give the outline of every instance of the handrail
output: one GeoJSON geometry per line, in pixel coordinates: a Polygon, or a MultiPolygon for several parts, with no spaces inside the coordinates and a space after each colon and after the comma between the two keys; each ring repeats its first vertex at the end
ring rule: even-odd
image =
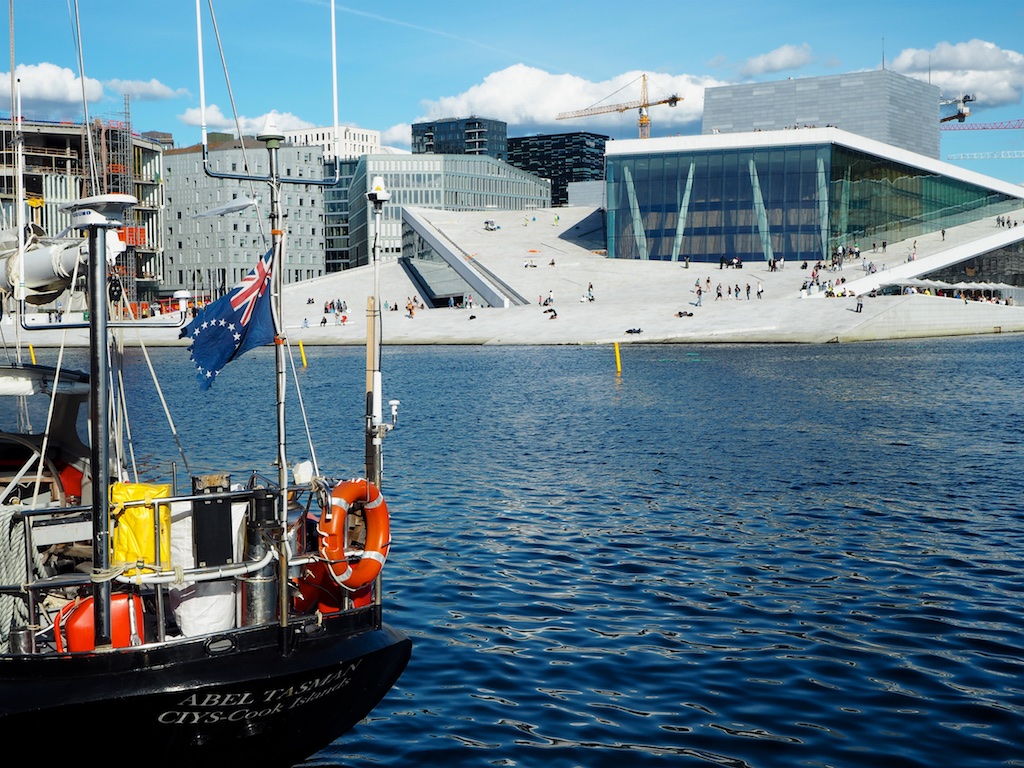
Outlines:
{"type": "MultiPolygon", "coordinates": [[[[174,323],[152,319],[148,320],[108,321],[107,328],[153,328],[176,329],[184,327],[189,319],[186,313],[181,313],[181,318],[174,323]]],[[[27,321],[28,314],[26,310],[25,303],[23,299],[19,315],[19,323],[21,328],[30,332],[48,330],[86,329],[90,327],[88,322],[64,323],[46,323],[30,324],[27,321]]]]}
{"type": "MultiPolygon", "coordinates": [[[[273,547],[258,559],[233,563],[229,565],[191,568],[183,568],[179,566],[162,567],[154,563],[125,563],[120,569],[144,569],[151,572],[128,575],[114,573],[110,580],[125,584],[145,584],[150,585],[210,581],[248,575],[259,570],[280,557],[279,552],[273,547]]],[[[133,499],[118,503],[118,507],[157,507],[177,505],[199,501],[206,502],[225,499],[239,501],[249,501],[266,488],[246,488],[246,489],[145,499],[133,499]]],[[[58,587],[85,586],[93,581],[89,574],[60,574],[39,579],[34,579],[20,585],[0,585],[0,593],[20,592],[58,587]]],[[[36,517],[79,516],[91,510],[91,505],[27,508],[18,512],[18,516],[26,520],[36,517]]],[[[288,557],[292,565],[304,565],[322,558],[317,552],[288,557]]],[[[292,486],[296,496],[311,490],[311,485],[292,486]]]]}

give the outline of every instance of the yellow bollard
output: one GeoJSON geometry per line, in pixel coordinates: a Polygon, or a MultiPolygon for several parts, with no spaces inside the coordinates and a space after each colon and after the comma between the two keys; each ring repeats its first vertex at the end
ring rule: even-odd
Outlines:
{"type": "Polygon", "coordinates": [[[299,345],[300,353],[303,367],[307,369],[307,361],[304,349],[303,343],[300,339],[298,343],[299,345]]]}
{"type": "Polygon", "coordinates": [[[619,342],[614,343],[617,374],[617,375],[621,375],[621,360],[619,346],[619,342]]]}
{"type": "Polygon", "coordinates": [[[29,348],[31,360],[32,364],[35,365],[36,363],[34,348],[32,345],[29,345],[29,348]]]}

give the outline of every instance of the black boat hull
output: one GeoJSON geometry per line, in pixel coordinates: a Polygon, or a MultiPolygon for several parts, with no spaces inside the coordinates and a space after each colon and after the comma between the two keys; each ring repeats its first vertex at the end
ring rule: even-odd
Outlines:
{"type": "Polygon", "coordinates": [[[56,724],[76,745],[96,747],[112,758],[153,766],[218,766],[230,765],[291,766],[331,743],[369,713],[397,681],[411,656],[411,642],[403,634],[379,622],[379,609],[371,608],[352,615],[340,615],[319,624],[309,622],[286,629],[271,626],[194,639],[187,642],[85,654],[5,657],[0,662],[0,737],[14,737],[56,724]]]}

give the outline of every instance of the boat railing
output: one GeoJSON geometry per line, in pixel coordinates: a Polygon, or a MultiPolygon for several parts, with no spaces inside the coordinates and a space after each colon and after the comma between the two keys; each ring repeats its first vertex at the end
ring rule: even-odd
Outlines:
{"type": "MultiPolygon", "coordinates": [[[[91,507],[87,504],[70,506],[25,508],[19,511],[19,516],[30,522],[31,546],[36,546],[89,540],[90,531],[82,526],[91,526],[91,507]]],[[[119,564],[119,570],[139,569],[144,572],[128,576],[112,576],[116,580],[131,584],[147,583],[168,583],[167,578],[177,576],[180,581],[203,581],[238,575],[264,567],[268,560],[266,556],[253,560],[246,560],[243,554],[229,567],[225,565],[210,567],[183,567],[150,561],[138,560],[119,564]]],[[[167,507],[173,515],[191,512],[193,504],[205,504],[221,501],[250,504],[259,495],[266,495],[269,491],[263,487],[132,500],[111,505],[119,510],[167,507]]],[[[310,489],[309,485],[289,488],[290,505],[289,529],[298,534],[298,521],[309,513],[309,504],[303,508],[297,503],[310,489]]],[[[296,542],[294,536],[284,538],[284,545],[289,547],[289,564],[299,565],[315,561],[319,556],[314,552],[305,554],[295,551],[296,542]]],[[[163,545],[164,532],[156,519],[157,515],[153,514],[154,552],[160,552],[163,545]]],[[[53,582],[51,577],[27,582],[28,588],[53,582]]],[[[90,583],[93,579],[83,574],[82,583],[90,583]]],[[[277,554],[272,551],[269,558],[275,559],[277,554]]]]}
{"type": "MultiPolygon", "coordinates": [[[[187,313],[182,312],[178,318],[168,319],[166,315],[161,315],[144,318],[108,321],[107,327],[111,329],[129,329],[152,328],[170,329],[183,328],[187,323],[189,318],[187,313]]],[[[87,320],[79,321],[63,321],[31,322],[30,319],[43,313],[29,313],[24,305],[19,313],[19,324],[24,331],[87,329],[91,326],[87,320]]]]}
{"type": "MultiPolygon", "coordinates": [[[[137,557],[114,557],[106,574],[90,570],[86,555],[77,569],[53,573],[37,569],[38,553],[56,545],[83,545],[91,538],[92,510],[88,505],[20,508],[15,515],[25,521],[25,580],[21,583],[0,585],[0,594],[26,598],[34,623],[44,635],[54,623],[53,607],[45,602],[46,595],[63,594],[65,601],[88,595],[88,586],[105,579],[119,585],[118,590],[150,595],[154,602],[156,640],[169,640],[165,602],[172,593],[176,611],[187,599],[208,594],[202,585],[229,581],[233,626],[218,626],[212,632],[280,620],[275,608],[255,617],[246,613],[242,605],[247,602],[273,606],[280,605],[278,588],[289,594],[285,605],[291,606],[295,582],[308,566],[324,562],[312,533],[310,508],[318,496],[311,484],[288,487],[288,523],[283,529],[276,519],[280,493],[276,488],[250,487],[133,499],[112,504],[107,513],[119,520],[134,511],[136,523],[130,537],[147,540],[137,557]],[[218,509],[222,519],[197,535],[195,521],[210,509],[218,509]],[[231,542],[198,542],[196,536],[208,536],[212,533],[230,536],[231,542]],[[289,584],[280,585],[281,558],[288,564],[289,584]],[[275,596],[247,596],[246,590],[269,589],[275,596]],[[196,555],[205,548],[215,559],[220,552],[221,561],[208,562],[209,554],[196,555]]],[[[352,601],[341,600],[338,611],[356,607],[352,601]]],[[[378,602],[375,596],[358,607],[378,602]]],[[[121,522],[114,526],[113,537],[117,537],[121,522]]],[[[185,638],[203,632],[182,632],[185,638]]],[[[181,630],[181,620],[172,612],[181,630]]]]}

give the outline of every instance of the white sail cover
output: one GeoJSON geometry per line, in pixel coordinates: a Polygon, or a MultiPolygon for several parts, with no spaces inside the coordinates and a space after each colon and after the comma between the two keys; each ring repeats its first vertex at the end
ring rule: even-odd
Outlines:
{"type": "MultiPolygon", "coordinates": [[[[18,258],[18,231],[14,228],[0,231],[0,294],[13,294],[18,286],[23,283],[28,292],[48,292],[59,291],[69,286],[75,272],[76,262],[80,274],[84,273],[88,257],[87,240],[80,238],[46,238],[42,230],[32,226],[27,236],[23,260],[18,258]]],[[[115,236],[107,236],[107,261],[112,264],[125,248],[125,244],[115,236]]]]}

